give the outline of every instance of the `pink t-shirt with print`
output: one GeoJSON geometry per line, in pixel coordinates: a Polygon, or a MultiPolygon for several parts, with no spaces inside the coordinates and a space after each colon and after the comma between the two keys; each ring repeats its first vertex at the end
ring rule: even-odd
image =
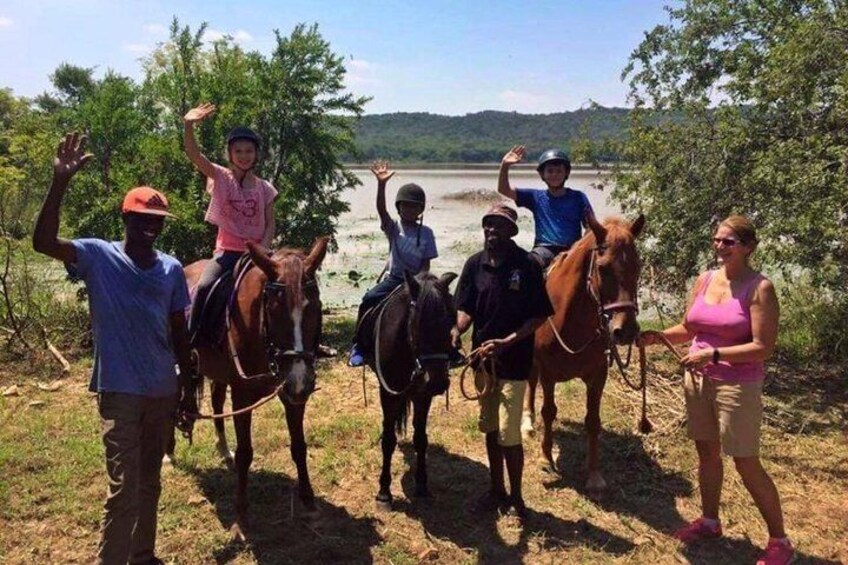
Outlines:
{"type": "Polygon", "coordinates": [[[267,221],[265,214],[266,206],[275,199],[278,192],[270,183],[253,175],[241,186],[230,169],[214,164],[215,176],[207,178],[207,191],[212,197],[205,216],[206,221],[218,226],[215,251],[246,251],[246,241],[260,243],[264,234],[267,221]]]}

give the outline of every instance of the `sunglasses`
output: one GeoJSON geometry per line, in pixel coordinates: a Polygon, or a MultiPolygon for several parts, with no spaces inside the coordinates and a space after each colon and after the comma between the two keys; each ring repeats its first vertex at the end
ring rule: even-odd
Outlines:
{"type": "Polygon", "coordinates": [[[718,246],[716,245],[722,244],[726,247],[733,247],[739,243],[739,240],[731,238],[722,238],[714,237],[712,239],[713,245],[718,246]]]}

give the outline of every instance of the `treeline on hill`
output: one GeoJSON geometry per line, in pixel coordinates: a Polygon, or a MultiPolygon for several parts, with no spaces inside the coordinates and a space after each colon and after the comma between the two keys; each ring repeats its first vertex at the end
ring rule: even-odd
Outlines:
{"type": "Polygon", "coordinates": [[[375,159],[387,159],[393,162],[436,163],[486,163],[499,162],[504,153],[519,142],[527,146],[529,159],[534,159],[545,149],[557,147],[575,154],[577,158],[609,162],[618,159],[618,143],[626,136],[628,109],[593,107],[576,111],[548,114],[522,114],[514,112],[487,111],[459,116],[448,116],[425,113],[399,113],[368,115],[362,117],[355,125],[357,154],[347,153],[342,158],[348,162],[369,162],[375,159]],[[591,142],[592,155],[586,153],[587,142],[591,142]]]}

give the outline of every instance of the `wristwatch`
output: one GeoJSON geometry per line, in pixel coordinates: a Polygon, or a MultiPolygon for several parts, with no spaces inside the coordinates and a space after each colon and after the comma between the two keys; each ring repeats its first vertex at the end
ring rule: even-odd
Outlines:
{"type": "Polygon", "coordinates": [[[714,348],[712,354],[712,363],[714,364],[718,364],[720,359],[720,355],[719,350],[718,348],[714,348]]]}

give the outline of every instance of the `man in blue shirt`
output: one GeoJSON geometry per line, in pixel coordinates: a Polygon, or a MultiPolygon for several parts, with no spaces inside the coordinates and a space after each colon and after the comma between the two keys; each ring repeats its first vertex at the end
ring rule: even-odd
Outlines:
{"type": "Polygon", "coordinates": [[[69,133],[60,143],[53,164],[53,180],[35,226],[33,246],[36,251],[64,262],[70,272],[84,281],[88,290],[95,356],[90,390],[97,393],[109,486],[109,492],[104,509],[97,563],[164,563],[154,556],[157,508],[161,488],[160,471],[166,440],[171,432],[178,401],[182,410],[196,412],[191,389],[190,349],[185,324],[185,309],[189,304],[188,290],[180,262],[152,247],[163,227],[169,204],[163,194],[149,187],[136,187],[126,194],[122,205],[125,239],[114,243],[96,239],[65,240],[58,237],[60,204],[72,177],[93,155],[85,153],[85,138],[69,133]],[[176,361],[180,367],[180,383],[175,372],[176,361]]]}
{"type": "Polygon", "coordinates": [[[547,186],[547,190],[512,188],[509,182],[509,168],[523,160],[526,148],[522,145],[516,145],[503,158],[499,169],[498,189],[499,193],[515,201],[517,205],[528,209],[533,213],[535,226],[535,240],[531,255],[543,268],[547,267],[556,255],[567,250],[582,237],[582,227],[588,225],[587,215],[594,214],[586,195],[580,191],[565,187],[565,183],[571,171],[571,164],[569,158],[563,151],[551,149],[544,152],[538,161],[537,171],[547,186]]]}

